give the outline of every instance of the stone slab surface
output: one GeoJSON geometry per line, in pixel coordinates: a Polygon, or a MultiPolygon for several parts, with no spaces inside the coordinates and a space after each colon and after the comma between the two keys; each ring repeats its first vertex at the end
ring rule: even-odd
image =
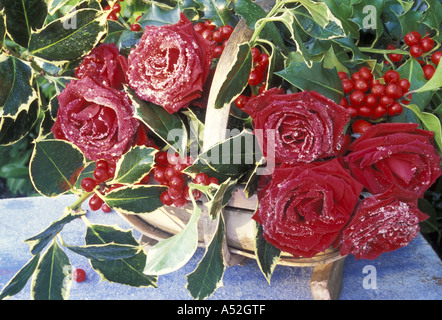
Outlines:
{"type": "MultiPolygon", "coordinates": [[[[340,296],[340,300],[442,300],[442,262],[423,237],[419,236],[407,246],[390,253],[385,253],[374,261],[353,259],[353,255],[346,258],[343,273],[343,284],[340,296]]],[[[41,232],[53,221],[57,220],[61,217],[64,207],[71,205],[77,197],[73,195],[66,195],[55,198],[36,197],[0,200],[0,291],[20,268],[26,264],[31,257],[28,244],[23,241],[41,232]]],[[[309,282],[313,270],[311,266],[302,268],[277,266],[272,277],[270,286],[261,273],[255,260],[249,260],[245,265],[227,268],[223,280],[224,286],[217,290],[210,299],[219,300],[312,300],[309,282]]],[[[70,294],[70,300],[188,300],[192,298],[186,289],[186,275],[193,271],[203,254],[203,249],[198,249],[194,257],[181,270],[159,277],[158,288],[134,288],[101,280],[99,275],[93,270],[86,258],[65,250],[74,268],[83,268],[87,274],[87,280],[81,283],[73,283],[70,294]]],[[[79,219],[70,223],[63,229],[61,236],[66,243],[73,245],[84,245],[85,224],[79,219]]],[[[88,211],[87,218],[93,223],[109,225],[117,225],[125,229],[133,229],[115,212],[105,213],[100,211],[92,212],[88,211]]],[[[29,283],[22,291],[9,299],[30,300],[30,287],[29,283]]],[[[139,238],[140,234],[134,230],[135,237],[139,238]]]]}

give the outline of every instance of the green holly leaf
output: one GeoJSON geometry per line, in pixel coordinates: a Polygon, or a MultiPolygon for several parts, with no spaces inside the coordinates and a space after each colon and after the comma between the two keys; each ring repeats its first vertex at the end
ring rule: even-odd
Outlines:
{"type": "Polygon", "coordinates": [[[160,199],[161,193],[168,189],[167,187],[154,185],[138,185],[134,186],[131,186],[119,188],[107,193],[102,199],[112,208],[120,212],[127,214],[143,214],[152,212],[163,206],[163,204],[160,199]]]}
{"type": "Polygon", "coordinates": [[[358,27],[356,23],[351,20],[351,18],[353,15],[353,3],[358,1],[352,0],[324,0],[324,2],[332,13],[334,17],[339,20],[346,34],[352,37],[359,38],[358,27]]]}
{"type": "Polygon", "coordinates": [[[257,262],[263,274],[267,280],[270,285],[271,277],[280,257],[281,251],[277,248],[264,239],[262,225],[255,223],[255,254],[257,258],[257,262]]]}
{"type": "Polygon", "coordinates": [[[24,241],[29,244],[32,255],[39,254],[47,245],[50,242],[61,232],[65,225],[76,219],[85,213],[84,212],[78,213],[74,213],[72,209],[67,208],[62,218],[58,220],[53,222],[42,232],[37,235],[32,237],[24,241]]]}
{"type": "Polygon", "coordinates": [[[81,246],[76,246],[63,244],[66,248],[72,251],[89,259],[93,259],[102,261],[111,260],[125,259],[130,258],[134,256],[142,250],[142,246],[138,246],[123,244],[119,244],[109,243],[107,244],[101,244],[81,246]]]}
{"type": "MultiPolygon", "coordinates": [[[[103,280],[114,282],[136,287],[157,287],[157,277],[143,274],[143,270],[146,262],[146,255],[142,250],[134,256],[128,258],[108,260],[104,261],[96,259],[90,259],[91,265],[101,276],[103,280]]],[[[138,247],[139,243],[135,239],[131,230],[123,230],[116,227],[101,225],[89,224],[87,228],[85,240],[87,246],[93,246],[115,244],[138,247]]]]}
{"type": "Polygon", "coordinates": [[[186,264],[194,254],[198,245],[198,221],[202,212],[200,208],[195,205],[194,210],[190,219],[184,228],[180,232],[169,238],[160,241],[149,249],[147,254],[145,267],[143,272],[148,275],[160,275],[176,271],[186,264]]]}
{"type": "Polygon", "coordinates": [[[32,70],[28,64],[19,59],[12,56],[3,55],[0,56],[0,116],[8,116],[14,120],[22,110],[28,110],[33,101],[37,99],[37,94],[32,85],[33,79],[32,70]]]}
{"type": "Polygon", "coordinates": [[[6,16],[6,25],[7,33],[11,39],[23,47],[27,48],[32,31],[42,27],[48,13],[45,0],[0,0],[0,12],[3,8],[6,16]]]}
{"type": "Polygon", "coordinates": [[[216,26],[221,26],[229,24],[230,14],[229,6],[231,1],[229,0],[198,0],[199,10],[203,12],[204,19],[210,19],[216,26]]]}
{"type": "Polygon", "coordinates": [[[434,139],[440,151],[441,149],[442,151],[442,135],[441,122],[437,116],[431,113],[421,111],[416,105],[412,104],[404,106],[408,109],[412,110],[420,120],[422,123],[425,129],[434,132],[434,139]]]}
{"type": "Polygon", "coordinates": [[[130,150],[124,155],[121,158],[118,162],[116,168],[115,176],[112,183],[123,184],[134,184],[140,182],[150,171],[153,167],[155,163],[155,155],[157,152],[157,150],[153,148],[142,147],[135,147],[130,150]]]}
{"type": "Polygon", "coordinates": [[[194,299],[205,299],[212,295],[218,288],[223,286],[222,280],[226,266],[225,265],[223,255],[223,247],[225,239],[225,224],[223,215],[219,215],[219,219],[216,231],[206,249],[204,256],[198,264],[194,271],[186,276],[187,280],[187,284],[186,287],[194,299]]]}
{"type": "Polygon", "coordinates": [[[142,100],[136,96],[132,89],[125,87],[125,90],[128,94],[135,108],[135,112],[134,117],[140,120],[149,127],[149,129],[171,147],[178,152],[184,154],[187,148],[187,130],[184,123],[178,114],[170,114],[162,107],[142,100]]]}
{"type": "Polygon", "coordinates": [[[234,179],[238,179],[250,170],[252,170],[255,166],[256,159],[260,159],[262,155],[254,136],[250,131],[244,130],[243,132],[217,144],[205,152],[200,154],[193,165],[186,168],[184,172],[194,177],[198,172],[204,172],[210,177],[214,177],[218,179],[221,184],[229,178],[234,179]]]}
{"type": "Polygon", "coordinates": [[[376,35],[375,42],[380,38],[384,31],[383,24],[381,20],[381,15],[384,10],[385,6],[385,0],[359,0],[359,2],[353,6],[353,15],[351,20],[356,23],[359,27],[359,29],[363,29],[373,31],[376,35]]]}
{"type": "Polygon", "coordinates": [[[28,281],[31,277],[36,269],[39,261],[40,255],[38,254],[33,256],[27,264],[17,272],[15,276],[9,281],[0,293],[0,300],[6,299],[17,294],[24,288],[28,281]]]}
{"type": "Polygon", "coordinates": [[[138,23],[144,28],[147,26],[160,26],[169,24],[173,24],[177,23],[180,19],[180,15],[181,11],[179,4],[173,8],[169,9],[165,9],[159,6],[155,2],[151,2],[150,8],[144,13],[138,23]]]}
{"type": "Polygon", "coordinates": [[[427,82],[421,87],[414,91],[419,93],[424,92],[438,90],[442,87],[442,64],[439,64],[436,69],[436,70],[431,79],[427,82]]]}
{"type": "Polygon", "coordinates": [[[28,110],[24,110],[20,111],[18,115],[14,118],[8,117],[4,117],[0,118],[0,145],[10,145],[15,143],[19,141],[23,138],[32,130],[38,119],[40,108],[38,100],[34,100],[31,104],[28,110]]]}
{"type": "Polygon", "coordinates": [[[87,54],[96,46],[107,31],[107,13],[103,11],[99,11],[92,9],[82,9],[77,11],[74,11],[63,17],[54,21],[37,31],[32,32],[28,48],[30,53],[48,61],[56,61],[61,64],[77,59],[87,54]]]}
{"type": "Polygon", "coordinates": [[[67,256],[54,239],[52,244],[41,258],[35,271],[34,277],[31,284],[31,298],[34,300],[66,300],[68,299],[72,282],[72,267],[67,256]]]}
{"type": "Polygon", "coordinates": [[[45,196],[52,197],[62,194],[72,189],[85,165],[85,158],[79,148],[69,142],[62,140],[41,140],[35,142],[33,153],[30,162],[30,174],[31,180],[36,190],[41,194],[45,196]]]}
{"type": "Polygon", "coordinates": [[[336,68],[328,69],[323,67],[323,61],[319,62],[313,62],[311,68],[307,66],[307,64],[303,62],[293,62],[285,69],[275,74],[277,74],[296,87],[303,90],[315,91],[333,100],[337,103],[342,99],[343,93],[342,84],[339,78],[336,68]]]}
{"type": "Polygon", "coordinates": [[[218,109],[229,106],[243,91],[248,86],[248,79],[252,66],[252,58],[250,44],[246,42],[237,46],[234,55],[235,58],[227,65],[224,66],[228,71],[223,79],[220,80],[220,87],[215,98],[215,108],[218,109]]]}

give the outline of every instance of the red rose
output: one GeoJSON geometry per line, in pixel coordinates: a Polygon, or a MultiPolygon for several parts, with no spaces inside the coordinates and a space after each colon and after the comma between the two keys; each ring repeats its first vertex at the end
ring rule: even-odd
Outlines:
{"type": "Polygon", "coordinates": [[[373,194],[381,193],[389,189],[391,185],[396,185],[414,192],[420,197],[430,187],[441,174],[440,165],[440,158],[433,143],[433,132],[418,129],[418,124],[394,123],[382,123],[368,128],[349,148],[350,152],[345,158],[353,176],[373,194]]]}
{"type": "Polygon", "coordinates": [[[158,27],[147,26],[141,39],[136,48],[132,50],[128,58],[129,68],[127,74],[129,84],[141,99],[163,106],[170,114],[188,106],[192,102],[201,97],[213,58],[214,44],[204,38],[194,30],[192,23],[182,14],[179,22],[173,25],[167,25],[158,27]]]}
{"type": "Polygon", "coordinates": [[[263,235],[266,240],[278,248],[295,256],[311,257],[332,246],[349,220],[357,203],[362,187],[342,166],[337,159],[294,166],[281,166],[276,168],[268,185],[258,194],[259,202],[259,207],[253,218],[263,226],[263,235]]]}
{"type": "Polygon", "coordinates": [[[131,103],[128,97],[124,92],[108,87],[101,83],[88,77],[78,80],[72,80],[58,97],[59,107],[56,121],[52,129],[55,138],[70,141],[79,147],[87,158],[94,160],[104,159],[112,161],[117,159],[130,148],[139,124],[138,120],[132,118],[133,111],[131,103]]]}
{"type": "Polygon", "coordinates": [[[127,61],[125,57],[119,54],[119,50],[114,43],[107,44],[103,43],[94,49],[85,57],[80,65],[76,70],[75,74],[78,79],[81,79],[88,76],[102,82],[108,86],[121,90],[125,82],[125,73],[127,69],[127,61]]]}
{"type": "Polygon", "coordinates": [[[371,196],[361,201],[357,207],[355,215],[352,219],[348,226],[344,229],[340,249],[341,255],[346,255],[352,253],[356,259],[374,259],[384,252],[392,251],[405,246],[414,238],[417,236],[419,229],[419,222],[428,218],[428,216],[420,211],[417,206],[417,198],[415,193],[393,185],[389,190],[382,194],[371,196]]]}
{"type": "Polygon", "coordinates": [[[281,90],[273,88],[256,97],[250,99],[243,110],[252,117],[255,130],[262,130],[262,138],[257,138],[265,155],[273,140],[275,144],[275,158],[277,163],[287,163],[291,164],[311,162],[315,160],[337,155],[340,151],[344,136],[344,129],[349,119],[346,109],[316,92],[305,92],[286,94],[281,90]],[[274,139],[270,138],[269,134],[274,135],[274,139]]]}

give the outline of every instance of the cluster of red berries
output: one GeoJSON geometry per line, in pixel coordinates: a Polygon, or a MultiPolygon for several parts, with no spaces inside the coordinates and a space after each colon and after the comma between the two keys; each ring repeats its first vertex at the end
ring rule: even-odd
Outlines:
{"type": "MultiPolygon", "coordinates": [[[[104,11],[110,11],[110,12],[107,18],[109,20],[117,21],[118,19],[117,15],[120,13],[121,9],[121,5],[117,2],[115,2],[112,6],[108,5],[103,8],[104,11]]],[[[125,0],[119,0],[118,1],[122,2],[125,0]]]]}
{"type": "Polygon", "coordinates": [[[219,27],[212,23],[210,19],[203,22],[199,22],[194,25],[194,30],[207,40],[213,41],[217,44],[214,50],[215,50],[214,54],[215,58],[219,58],[221,55],[225,46],[233,31],[233,27],[229,25],[226,25],[219,27]]]}
{"type": "MultiPolygon", "coordinates": [[[[259,86],[259,94],[265,90],[265,82],[264,84],[265,77],[269,63],[269,55],[266,53],[260,51],[257,47],[252,47],[251,52],[253,65],[248,78],[248,85],[253,86],[259,86]]],[[[243,94],[239,96],[235,99],[235,104],[239,109],[243,109],[245,105],[250,99],[251,97],[243,94]]]]}
{"type": "Polygon", "coordinates": [[[375,79],[371,71],[366,67],[362,67],[349,78],[346,72],[338,72],[341,79],[345,96],[341,100],[340,105],[346,107],[351,117],[354,118],[359,117],[372,119],[374,120],[388,116],[395,116],[401,114],[403,110],[401,102],[408,105],[411,94],[404,98],[410,87],[410,82],[406,79],[401,79],[399,73],[394,70],[390,70],[385,73],[382,79],[375,79]]]}
{"type": "MultiPolygon", "coordinates": [[[[105,181],[112,179],[115,173],[115,166],[111,164],[105,160],[98,160],[95,165],[95,168],[93,172],[93,178],[89,177],[83,178],[80,184],[82,189],[87,192],[91,192],[95,190],[99,186],[97,191],[103,194],[109,190],[106,185],[105,181]]],[[[98,194],[99,193],[94,193],[89,200],[89,206],[91,210],[96,211],[100,209],[105,212],[110,212],[111,209],[103,200],[98,194]]]]}
{"type": "MultiPolygon", "coordinates": [[[[416,59],[422,66],[423,71],[424,75],[427,80],[431,79],[441,58],[442,56],[442,51],[437,51],[433,52],[430,59],[426,58],[424,54],[434,49],[435,45],[435,41],[431,37],[427,36],[423,37],[418,31],[413,31],[406,34],[404,38],[405,45],[409,52],[412,57],[416,59]]],[[[404,55],[393,53],[389,55],[389,59],[394,63],[398,63],[402,61],[404,55]]],[[[392,50],[397,48],[393,45],[389,44],[386,49],[392,50]]]]}
{"type": "MultiPolygon", "coordinates": [[[[160,184],[168,187],[168,189],[161,194],[160,199],[163,204],[169,206],[182,207],[191,201],[188,184],[191,183],[206,185],[214,184],[218,184],[218,180],[212,177],[210,178],[204,173],[198,173],[193,179],[182,171],[193,163],[193,159],[190,157],[181,158],[179,154],[169,154],[165,151],[162,151],[156,154],[156,164],[152,171],[153,178],[160,184]]],[[[202,194],[199,190],[193,190],[192,194],[195,200],[198,200],[202,194]]]]}

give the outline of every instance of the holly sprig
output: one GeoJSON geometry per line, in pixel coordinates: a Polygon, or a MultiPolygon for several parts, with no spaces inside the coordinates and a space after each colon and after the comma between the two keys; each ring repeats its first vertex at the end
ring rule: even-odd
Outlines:
{"type": "MultiPolygon", "coordinates": [[[[246,161],[247,149],[232,156],[243,160],[237,165],[208,164],[213,156],[211,150],[198,155],[195,162],[170,175],[176,184],[187,182],[186,196],[191,205],[189,221],[180,233],[158,244],[146,253],[130,231],[90,223],[82,206],[87,201],[92,210],[101,208],[106,213],[111,207],[127,214],[149,213],[165,205],[175,204],[164,196],[166,188],[160,184],[152,184],[149,177],[159,180],[164,164],[158,155],[168,150],[181,151],[193,142],[190,135],[204,130],[204,112],[193,108],[171,115],[159,106],[141,101],[126,87],[135,107],[135,117],[148,127],[156,142],[155,146],[135,146],[125,154],[115,167],[103,162],[90,162],[72,143],[53,139],[50,129],[56,117],[58,105],[57,96],[74,76],[74,71],[85,55],[101,42],[116,43],[122,53],[126,54],[137,44],[147,25],[175,24],[183,11],[204,36],[217,41],[220,53],[233,28],[242,19],[252,31],[251,40],[237,46],[236,58],[227,67],[229,72],[215,103],[218,108],[232,108],[232,125],[241,133],[223,142],[226,146],[238,139],[250,138],[250,118],[241,111],[244,100],[276,85],[287,91],[314,90],[339,103],[347,92],[341,75],[367,74],[366,69],[382,85],[389,83],[385,75],[395,72],[410,85],[402,103],[403,112],[382,117],[366,119],[372,122],[382,121],[415,122],[434,132],[437,145],[442,148],[440,117],[441,104],[442,68],[436,61],[441,41],[442,6],[438,0],[409,1],[405,0],[344,0],[340,1],[278,0],[266,10],[252,0],[170,0],[166,1],[30,0],[17,1],[0,0],[0,118],[0,145],[11,145],[21,141],[33,130],[39,133],[33,142],[30,164],[30,176],[35,189],[44,196],[52,197],[67,193],[79,194],[78,200],[66,209],[62,217],[39,234],[27,240],[33,257],[0,292],[1,299],[17,294],[33,276],[31,297],[38,299],[67,299],[74,271],[64,250],[70,250],[89,259],[93,267],[104,279],[134,286],[157,287],[158,276],[176,270],[192,257],[198,245],[195,229],[202,214],[197,198],[205,194],[206,206],[215,231],[197,268],[189,275],[187,289],[194,298],[206,299],[221,285],[225,264],[222,251],[225,239],[225,224],[221,210],[227,203],[235,186],[242,183],[248,196],[256,189],[255,172],[262,163],[262,155],[257,154],[252,163],[246,161]],[[60,234],[64,226],[80,216],[86,225],[85,245],[80,246],[67,244],[60,234]],[[409,42],[407,35],[414,32],[432,40],[433,47],[422,53],[409,42]],[[166,138],[172,129],[180,129],[183,134],[174,145],[166,138]],[[421,68],[420,61],[432,67],[421,68]],[[217,179],[207,183],[209,177],[217,179]]],[[[259,265],[269,283],[280,252],[263,240],[258,225],[256,231],[256,254],[259,265]]],[[[353,123],[365,117],[359,113],[353,117],[353,123]]],[[[213,61],[213,67],[217,65],[218,54],[213,61]]]]}

